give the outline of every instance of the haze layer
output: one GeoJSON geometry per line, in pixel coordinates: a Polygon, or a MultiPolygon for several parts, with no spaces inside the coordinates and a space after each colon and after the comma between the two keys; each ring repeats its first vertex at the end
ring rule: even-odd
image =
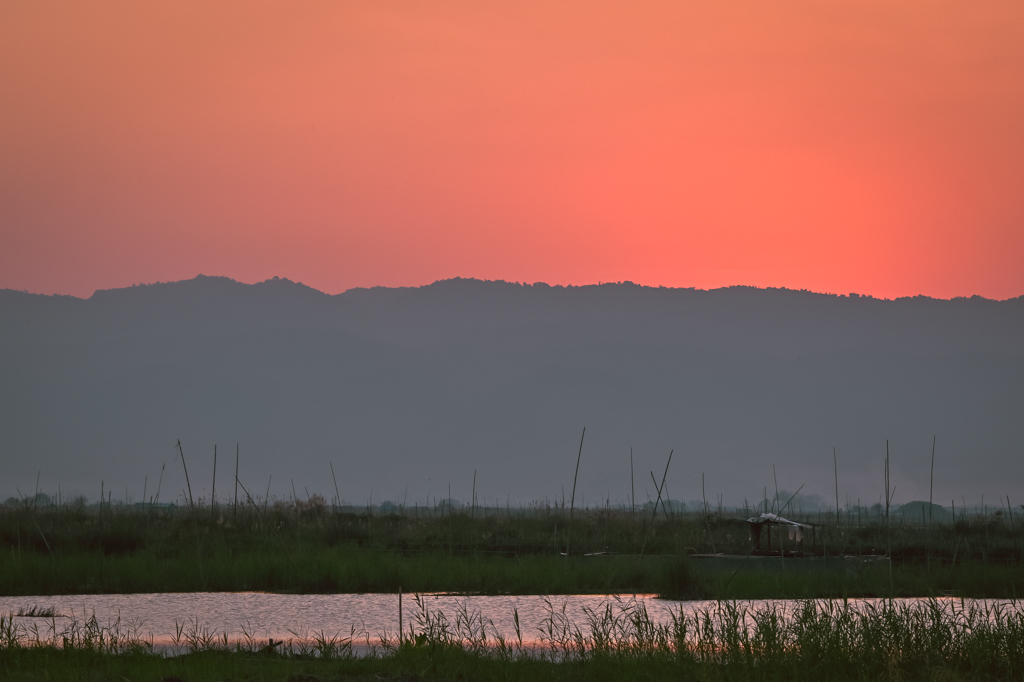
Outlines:
{"type": "Polygon", "coordinates": [[[222,277],[198,279],[99,292],[87,300],[0,291],[0,425],[4,496],[32,490],[37,473],[46,492],[69,489],[96,497],[102,480],[115,497],[141,498],[144,479],[152,496],[164,462],[162,500],[178,498],[186,485],[174,445],[181,438],[196,494],[209,494],[214,443],[219,445],[218,492],[230,494],[236,442],[241,443],[241,480],[262,495],[271,474],[273,494],[318,492],[333,498],[332,461],[343,499],[356,502],[447,497],[468,500],[475,470],[480,499],[558,499],[571,482],[581,429],[588,427],[580,471],[580,498],[626,501],[630,490],[629,451],[634,450],[638,500],[653,492],[648,471],[660,471],[671,448],[676,450],[668,491],[676,499],[700,499],[702,473],[711,499],[724,492],[727,503],[761,498],[776,466],[780,488],[833,494],[833,446],[838,450],[840,493],[873,505],[882,489],[882,460],[889,439],[898,501],[927,498],[932,435],[938,435],[935,501],[995,499],[1022,489],[1020,418],[1024,405],[1024,299],[880,299],[737,287],[710,291],[640,287],[629,283],[569,288],[454,279],[415,289],[355,289],[334,297],[283,279],[248,286],[222,277]]]}

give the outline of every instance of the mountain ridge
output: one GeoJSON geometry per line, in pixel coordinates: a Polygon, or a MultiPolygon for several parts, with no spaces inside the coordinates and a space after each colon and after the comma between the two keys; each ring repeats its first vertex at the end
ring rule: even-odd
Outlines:
{"type": "Polygon", "coordinates": [[[941,445],[936,494],[1013,493],[1024,477],[1012,463],[1020,455],[1019,417],[1024,411],[1024,309],[1020,300],[852,297],[795,290],[736,287],[707,291],[614,283],[569,287],[464,279],[443,280],[423,287],[354,289],[333,296],[282,278],[249,285],[218,276],[99,292],[88,299],[0,291],[0,455],[7,485],[31,485],[35,478],[89,490],[94,482],[131,487],[170,458],[178,438],[190,448],[241,442],[247,476],[318,486],[329,460],[344,471],[343,494],[350,500],[373,488],[379,496],[410,481],[428,488],[476,469],[484,493],[539,499],[557,493],[578,446],[579,429],[588,426],[580,483],[588,498],[622,487],[623,454],[634,448],[639,469],[663,467],[664,453],[677,448],[686,463],[669,477],[674,495],[698,497],[693,471],[706,474],[712,487],[738,501],[769,483],[773,463],[787,486],[832,490],[831,448],[839,447],[841,487],[871,497],[887,439],[894,453],[893,476],[902,494],[921,500],[920,471],[935,433],[941,445]]]}
{"type": "Polygon", "coordinates": [[[698,289],[694,287],[672,287],[637,284],[629,280],[575,285],[550,284],[538,281],[532,283],[457,277],[448,278],[417,286],[386,286],[356,287],[334,294],[330,294],[286,277],[277,276],[253,283],[245,283],[226,276],[199,274],[190,279],[133,284],[129,286],[96,290],[90,297],[82,298],[66,294],[44,294],[9,288],[0,289],[0,295],[17,295],[86,301],[105,298],[122,293],[177,289],[202,285],[224,285],[239,288],[268,289],[273,286],[285,286],[326,297],[337,298],[378,291],[409,293],[419,290],[429,290],[466,284],[503,287],[522,290],[587,290],[615,288],[669,292],[689,292],[709,294],[740,291],[793,293],[835,298],[861,299],[884,302],[912,301],[1017,303],[1024,304],[1024,294],[1006,299],[991,299],[979,295],[957,296],[946,299],[921,294],[892,298],[876,297],[869,294],[850,293],[844,294],[783,287],[760,287],[749,285],[732,285],[709,289],[698,289]]]}

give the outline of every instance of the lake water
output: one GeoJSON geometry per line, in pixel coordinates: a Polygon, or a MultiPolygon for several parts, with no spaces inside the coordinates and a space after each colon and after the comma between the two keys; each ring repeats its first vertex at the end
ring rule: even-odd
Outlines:
{"type": "MultiPolygon", "coordinates": [[[[52,609],[63,617],[89,618],[94,615],[102,626],[120,620],[123,627],[130,627],[159,646],[170,646],[179,627],[200,627],[218,635],[227,634],[229,641],[239,641],[251,636],[263,641],[307,638],[318,632],[352,638],[354,642],[365,644],[368,636],[374,643],[382,635],[394,635],[399,628],[398,595],[391,594],[298,595],[248,592],[244,593],[178,593],[0,597],[0,613],[14,614],[32,609],[52,609]]],[[[540,596],[480,596],[424,595],[420,597],[429,612],[442,612],[452,619],[461,611],[478,614],[489,627],[507,636],[514,636],[513,612],[518,610],[524,641],[533,641],[539,638],[538,628],[550,613],[548,603],[540,596]]],[[[610,601],[635,599],[633,595],[549,597],[551,604],[560,609],[565,605],[566,615],[578,622],[585,622],[585,608],[599,609],[610,601]]],[[[651,617],[659,622],[669,622],[671,609],[678,610],[680,602],[663,601],[639,594],[636,599],[645,602],[651,617]]],[[[406,633],[420,610],[411,594],[402,597],[406,633]]],[[[46,618],[16,618],[23,623],[37,622],[41,628],[50,622],[46,618]]]]}
{"type": "MultiPolygon", "coordinates": [[[[74,617],[80,620],[94,616],[102,627],[119,621],[122,628],[152,641],[158,649],[181,647],[181,632],[200,629],[219,636],[227,635],[229,642],[280,640],[304,641],[321,631],[328,636],[351,637],[356,650],[377,644],[381,635],[394,636],[399,626],[398,594],[359,594],[303,595],[260,593],[158,593],[138,594],[0,597],[0,614],[16,614],[34,609],[51,609],[59,614],[53,623],[49,618],[15,617],[15,622],[30,628],[34,623],[42,634],[54,626],[59,630],[74,617]]],[[[610,603],[616,610],[642,601],[652,622],[669,624],[673,614],[690,613],[713,606],[716,602],[660,600],[648,595],[500,596],[421,595],[424,605],[431,613],[442,612],[453,622],[459,613],[478,615],[490,634],[500,633],[509,639],[515,637],[514,612],[518,612],[524,643],[535,645],[541,641],[541,629],[553,610],[582,626],[587,623],[587,609],[600,610],[610,603]]],[[[406,633],[420,610],[411,594],[402,598],[406,633]]],[[[773,604],[791,608],[799,601],[743,601],[750,610],[773,604]]],[[[855,604],[865,605],[879,600],[849,600],[855,604]]],[[[948,600],[953,605],[961,600],[948,600]]]]}

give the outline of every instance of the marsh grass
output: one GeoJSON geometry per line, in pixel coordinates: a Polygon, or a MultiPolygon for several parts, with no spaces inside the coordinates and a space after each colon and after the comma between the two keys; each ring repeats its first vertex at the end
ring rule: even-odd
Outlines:
{"type": "Polygon", "coordinates": [[[54,607],[39,607],[34,605],[26,609],[24,608],[19,609],[15,615],[19,617],[36,618],[52,618],[60,616],[54,607]]]}
{"type": "Polygon", "coordinates": [[[103,511],[86,505],[0,507],[0,593],[10,595],[187,591],[393,592],[397,590],[530,594],[656,593],[675,598],[769,598],[960,595],[976,597],[1015,597],[1024,586],[1024,530],[1004,516],[961,517],[955,526],[931,527],[894,523],[891,528],[893,577],[867,560],[885,549],[885,527],[876,519],[844,518],[839,526],[824,524],[804,544],[804,554],[819,557],[812,561],[748,561],[740,568],[724,560],[686,560],[687,554],[717,552],[745,556],[750,548],[746,523],[725,513],[660,513],[655,517],[609,508],[575,510],[572,533],[573,555],[563,556],[569,510],[540,504],[526,510],[477,508],[473,514],[445,509],[395,508],[383,516],[378,509],[335,510],[314,495],[307,501],[295,501],[215,510],[197,501],[195,510],[104,505],[103,511]],[[638,537],[648,537],[644,558],[637,557],[638,537]]]}
{"type": "Polygon", "coordinates": [[[319,634],[273,647],[252,639],[232,643],[205,631],[197,621],[186,624],[178,633],[178,648],[166,657],[133,629],[117,622],[104,627],[92,620],[73,620],[47,629],[22,625],[9,616],[0,619],[0,673],[8,680],[155,679],[174,677],[184,680],[229,679],[269,680],[388,679],[561,680],[684,679],[717,680],[960,680],[1019,679],[1024,675],[1024,612],[1018,603],[987,603],[933,599],[916,602],[883,601],[857,605],[841,600],[751,604],[725,600],[689,613],[681,608],[668,622],[654,622],[642,601],[613,601],[586,611],[581,623],[567,616],[565,602],[548,601],[547,615],[530,643],[514,617],[514,632],[504,633],[464,607],[451,614],[429,610],[425,600],[417,600],[418,611],[403,642],[394,633],[365,638],[369,647],[356,654],[350,638],[319,634]]]}

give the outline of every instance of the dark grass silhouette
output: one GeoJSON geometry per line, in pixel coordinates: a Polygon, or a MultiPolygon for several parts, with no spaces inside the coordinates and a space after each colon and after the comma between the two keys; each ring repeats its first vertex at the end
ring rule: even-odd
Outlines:
{"type": "Polygon", "coordinates": [[[741,562],[751,547],[743,509],[706,515],[703,510],[633,515],[630,509],[575,509],[571,557],[564,556],[570,509],[537,505],[525,511],[508,508],[446,509],[334,510],[319,497],[306,501],[280,501],[231,509],[223,505],[213,514],[203,499],[193,509],[99,506],[0,507],[0,592],[13,595],[187,591],[394,592],[398,590],[536,594],[654,593],[677,598],[731,598],[960,595],[982,597],[1014,597],[1024,591],[1024,526],[1002,514],[962,516],[955,526],[913,522],[917,516],[891,518],[893,579],[889,577],[887,560],[862,561],[886,551],[885,517],[846,515],[793,513],[792,517],[817,524],[813,539],[807,534],[801,550],[818,558],[797,559],[792,553],[801,547],[773,532],[772,551],[787,550],[786,562],[768,557],[741,562]],[[692,559],[689,554],[716,551],[737,556],[733,559],[692,559]],[[637,537],[649,537],[644,558],[637,556],[637,537]]]}
{"type": "Polygon", "coordinates": [[[367,634],[372,650],[354,656],[353,637],[320,633],[307,640],[290,640],[274,646],[255,640],[230,643],[203,629],[198,619],[181,633],[172,658],[154,653],[147,639],[121,623],[101,624],[92,620],[55,623],[51,630],[29,630],[8,616],[0,619],[0,668],[8,680],[49,679],[174,679],[322,680],[327,679],[626,680],[638,679],[773,680],[961,679],[965,680],[1018,679],[1024,670],[1024,615],[1018,606],[959,604],[929,600],[910,605],[889,601],[859,608],[842,601],[749,607],[737,602],[719,602],[691,615],[680,614],[667,624],[652,623],[642,603],[614,603],[588,612],[583,622],[574,622],[553,602],[540,634],[541,648],[524,645],[522,632],[498,634],[475,613],[430,613],[422,605],[403,644],[394,634],[367,634]]]}

